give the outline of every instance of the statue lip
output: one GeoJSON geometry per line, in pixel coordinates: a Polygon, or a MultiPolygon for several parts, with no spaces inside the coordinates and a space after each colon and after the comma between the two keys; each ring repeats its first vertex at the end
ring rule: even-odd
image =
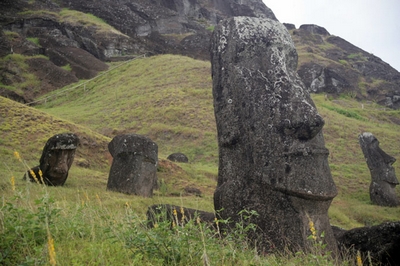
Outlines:
{"type": "Polygon", "coordinates": [[[51,171],[51,174],[52,176],[57,175],[61,175],[59,176],[64,175],[69,172],[62,169],[54,169],[51,171]]]}
{"type": "Polygon", "coordinates": [[[283,153],[284,156],[291,156],[289,155],[296,156],[306,156],[314,154],[322,154],[327,155],[329,154],[329,150],[327,148],[323,147],[316,147],[305,145],[303,146],[305,147],[298,147],[290,149],[290,151],[286,152],[283,153]]]}
{"type": "Polygon", "coordinates": [[[331,200],[335,197],[336,197],[338,193],[335,189],[335,192],[331,194],[321,194],[323,193],[317,194],[313,193],[309,190],[307,191],[295,190],[297,191],[287,189],[285,188],[275,187],[274,190],[281,192],[288,195],[300,198],[302,198],[317,201],[326,201],[331,200]]]}

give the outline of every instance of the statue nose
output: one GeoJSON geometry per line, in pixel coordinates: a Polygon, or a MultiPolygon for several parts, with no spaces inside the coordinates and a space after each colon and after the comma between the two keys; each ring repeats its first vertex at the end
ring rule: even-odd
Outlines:
{"type": "Polygon", "coordinates": [[[68,172],[68,169],[67,156],[62,156],[57,163],[57,165],[55,167],[56,172],[65,174],[66,173],[68,172]]]}
{"type": "Polygon", "coordinates": [[[296,138],[300,140],[305,140],[303,141],[309,140],[315,137],[321,130],[325,122],[320,115],[317,114],[313,116],[309,116],[313,119],[305,120],[292,120],[286,119],[280,122],[280,127],[282,131],[285,135],[291,135],[296,138]]]}

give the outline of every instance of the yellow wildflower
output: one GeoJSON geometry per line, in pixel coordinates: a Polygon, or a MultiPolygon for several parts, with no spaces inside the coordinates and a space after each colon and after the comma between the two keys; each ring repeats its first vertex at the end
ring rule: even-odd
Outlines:
{"type": "MultiPolygon", "coordinates": [[[[96,192],[96,197],[99,203],[99,205],[102,205],[102,203],[100,198],[98,194],[96,192]]],[[[128,202],[126,202],[127,208],[129,206],[128,202]]]]}
{"type": "Polygon", "coordinates": [[[22,160],[18,152],[16,151],[14,151],[14,155],[17,160],[21,162],[22,162],[22,160]]]}
{"type": "Polygon", "coordinates": [[[54,244],[54,241],[49,232],[48,235],[48,247],[49,257],[49,261],[51,265],[56,265],[56,256],[54,244]]]}
{"type": "Polygon", "coordinates": [[[185,219],[184,208],[182,207],[180,207],[180,211],[182,215],[181,222],[182,226],[184,223],[185,219]]]}
{"type": "Polygon", "coordinates": [[[38,173],[41,181],[44,185],[43,174],[43,173],[39,167],[39,169],[38,173]]]}
{"type": "Polygon", "coordinates": [[[13,175],[10,180],[11,184],[11,187],[14,192],[15,190],[15,178],[13,175]]]}
{"type": "Polygon", "coordinates": [[[357,263],[357,266],[362,266],[363,264],[361,256],[360,251],[357,251],[357,255],[356,259],[357,263]]]}
{"type": "Polygon", "coordinates": [[[174,215],[173,220],[173,226],[174,228],[176,224],[179,224],[177,213],[177,211],[174,207],[173,212],[173,217],[174,215]]]}
{"type": "Polygon", "coordinates": [[[32,169],[29,169],[29,172],[36,182],[37,183],[39,184],[40,183],[35,173],[32,169]]]}
{"type": "Polygon", "coordinates": [[[313,221],[310,219],[309,220],[309,227],[312,234],[312,238],[313,240],[317,240],[316,230],[315,229],[313,221]]]}

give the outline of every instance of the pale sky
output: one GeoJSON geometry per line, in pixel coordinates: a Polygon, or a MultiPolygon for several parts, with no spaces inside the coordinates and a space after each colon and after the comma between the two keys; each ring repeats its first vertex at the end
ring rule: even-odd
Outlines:
{"type": "Polygon", "coordinates": [[[304,24],[313,24],[324,27],[331,35],[338,36],[348,41],[354,45],[380,58],[400,72],[400,0],[262,0],[270,8],[281,23],[292,23],[298,28],[304,24]]]}

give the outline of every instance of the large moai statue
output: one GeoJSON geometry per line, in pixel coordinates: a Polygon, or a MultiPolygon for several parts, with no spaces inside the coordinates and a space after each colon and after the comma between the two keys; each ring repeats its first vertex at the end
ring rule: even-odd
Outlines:
{"type": "Polygon", "coordinates": [[[332,200],[337,194],[328,163],[328,153],[321,130],[324,123],[307,91],[296,72],[298,56],[290,35],[282,24],[274,20],[249,17],[235,17],[223,21],[215,28],[211,43],[211,49],[214,107],[217,125],[219,152],[219,163],[218,182],[214,197],[215,209],[222,219],[229,219],[234,222],[240,222],[239,212],[245,209],[257,211],[258,216],[250,220],[258,226],[256,232],[248,236],[256,238],[259,248],[267,252],[274,251],[307,249],[310,244],[307,238],[315,232],[314,239],[324,232],[325,236],[323,240],[331,251],[337,253],[337,245],[328,219],[328,209],[332,200]]]}
{"type": "Polygon", "coordinates": [[[157,180],[158,148],[157,144],[148,138],[147,137],[135,134],[127,134],[115,136],[108,146],[109,151],[113,158],[113,160],[108,179],[107,189],[128,194],[133,194],[145,197],[152,197],[153,193],[153,189],[157,187],[157,180]]]}
{"type": "Polygon", "coordinates": [[[34,182],[43,183],[50,186],[60,186],[64,185],[67,179],[69,170],[72,165],[77,147],[79,144],[79,138],[74,133],[64,133],[55,135],[48,140],[43,148],[42,155],[39,161],[40,165],[33,168],[25,174],[24,178],[29,177],[30,181],[34,182]]]}
{"type": "Polygon", "coordinates": [[[371,200],[374,204],[382,206],[391,206],[391,207],[400,205],[400,202],[396,195],[395,187],[399,184],[399,182],[395,174],[395,170],[392,165],[396,160],[395,158],[385,153],[379,146],[379,142],[373,134],[368,132],[365,132],[359,136],[359,142],[370,171],[372,181],[371,182],[369,191],[371,200]]]}

